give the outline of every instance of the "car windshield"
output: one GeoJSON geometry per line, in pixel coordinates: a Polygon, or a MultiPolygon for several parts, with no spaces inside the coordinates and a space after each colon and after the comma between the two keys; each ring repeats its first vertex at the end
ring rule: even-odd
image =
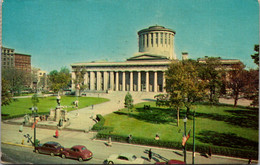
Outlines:
{"type": "Polygon", "coordinates": [[[132,160],[135,160],[137,158],[134,154],[132,157],[132,160]]]}

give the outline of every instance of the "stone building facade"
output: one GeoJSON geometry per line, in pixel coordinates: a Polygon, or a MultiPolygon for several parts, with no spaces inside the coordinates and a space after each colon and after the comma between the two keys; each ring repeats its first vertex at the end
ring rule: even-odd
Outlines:
{"type": "MultiPolygon", "coordinates": [[[[73,81],[76,77],[75,71],[79,68],[87,70],[84,76],[84,82],[81,84],[76,84],[72,83],[72,90],[75,91],[77,86],[85,85],[87,86],[86,91],[132,91],[155,92],[165,92],[165,77],[164,73],[168,68],[169,64],[173,61],[177,61],[176,55],[174,51],[174,37],[176,33],[174,30],[168,29],[162,26],[155,26],[150,26],[149,28],[143,29],[138,32],[139,40],[138,44],[139,46],[139,52],[132,57],[122,62],[95,62],[79,63],[75,63],[71,65],[72,69],[72,77],[73,81]]],[[[188,59],[188,53],[183,51],[182,56],[182,60],[188,59]]]]}

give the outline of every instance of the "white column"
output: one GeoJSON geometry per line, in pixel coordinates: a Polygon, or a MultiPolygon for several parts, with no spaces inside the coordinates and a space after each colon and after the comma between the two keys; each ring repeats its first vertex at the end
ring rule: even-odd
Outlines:
{"type": "Polygon", "coordinates": [[[138,74],[138,91],[141,91],[141,71],[139,71],[138,74]]]}
{"type": "Polygon", "coordinates": [[[95,88],[94,82],[95,84],[94,79],[95,81],[95,75],[94,71],[91,71],[90,74],[90,90],[95,90],[95,89],[94,86],[95,88]]]}
{"type": "Polygon", "coordinates": [[[86,72],[84,76],[84,85],[87,85],[88,83],[88,72],[86,72]]]}
{"type": "Polygon", "coordinates": [[[115,91],[118,91],[119,83],[119,73],[120,72],[116,71],[116,81],[115,86],[116,84],[115,91]]]}
{"type": "Polygon", "coordinates": [[[99,71],[97,71],[97,91],[100,91],[101,89],[101,72],[99,71]]]}
{"type": "Polygon", "coordinates": [[[74,81],[76,78],[75,72],[73,70],[72,75],[72,90],[75,90],[75,85],[74,81]]]}
{"type": "Polygon", "coordinates": [[[163,86],[162,91],[165,92],[166,91],[164,87],[166,86],[165,72],[163,72],[162,77],[163,82],[163,86]]]}
{"type": "Polygon", "coordinates": [[[148,44],[149,42],[148,46],[151,47],[152,47],[151,44],[151,33],[149,33],[148,36],[148,44]]]}
{"type": "Polygon", "coordinates": [[[157,87],[158,89],[157,76],[157,71],[155,71],[154,74],[154,92],[157,92],[158,91],[157,87]]]}
{"type": "Polygon", "coordinates": [[[105,71],[104,70],[103,75],[104,81],[103,79],[104,83],[104,91],[108,90],[108,73],[109,72],[105,71]]]}
{"type": "Polygon", "coordinates": [[[146,92],[149,92],[149,71],[146,71],[146,92]]]}
{"type": "Polygon", "coordinates": [[[130,75],[130,84],[129,82],[130,86],[130,91],[133,91],[133,72],[131,70],[130,75]]]}
{"type": "Polygon", "coordinates": [[[110,71],[110,90],[114,91],[114,72],[112,71],[110,71]]]}
{"type": "Polygon", "coordinates": [[[122,91],[125,91],[125,81],[126,83],[125,76],[125,71],[123,71],[122,74],[122,91]]]}

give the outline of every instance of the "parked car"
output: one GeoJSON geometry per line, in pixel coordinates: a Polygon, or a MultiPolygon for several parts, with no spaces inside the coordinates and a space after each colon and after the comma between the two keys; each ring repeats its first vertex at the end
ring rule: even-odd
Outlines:
{"type": "Polygon", "coordinates": [[[129,153],[122,153],[120,154],[113,154],[108,157],[105,161],[106,163],[111,164],[143,164],[144,160],[140,158],[137,158],[137,156],[133,154],[129,153]]]}
{"type": "Polygon", "coordinates": [[[43,144],[39,144],[36,148],[35,146],[35,152],[38,153],[50,154],[52,156],[56,155],[60,155],[62,153],[60,152],[64,150],[64,147],[62,146],[57,142],[50,141],[43,144]]]}
{"type": "Polygon", "coordinates": [[[85,146],[81,145],[76,145],[70,148],[65,148],[62,152],[61,154],[62,158],[69,158],[78,159],[79,161],[88,160],[92,158],[93,157],[93,153],[86,148],[85,146]]]}
{"type": "Polygon", "coordinates": [[[154,164],[185,164],[185,162],[179,160],[175,160],[173,159],[171,160],[170,160],[166,162],[157,162],[154,164]]]}

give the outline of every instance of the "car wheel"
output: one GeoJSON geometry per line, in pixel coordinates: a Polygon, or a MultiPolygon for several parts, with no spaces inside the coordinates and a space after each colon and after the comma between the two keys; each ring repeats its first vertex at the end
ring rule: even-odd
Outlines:
{"type": "Polygon", "coordinates": [[[50,153],[51,156],[54,156],[54,153],[50,153]]]}
{"type": "Polygon", "coordinates": [[[115,164],[111,161],[109,161],[108,164],[115,164]]]}
{"type": "Polygon", "coordinates": [[[78,159],[81,163],[83,160],[80,156],[78,159]]]}
{"type": "Polygon", "coordinates": [[[63,154],[61,156],[63,159],[67,157],[65,156],[67,155],[63,154]]]}

